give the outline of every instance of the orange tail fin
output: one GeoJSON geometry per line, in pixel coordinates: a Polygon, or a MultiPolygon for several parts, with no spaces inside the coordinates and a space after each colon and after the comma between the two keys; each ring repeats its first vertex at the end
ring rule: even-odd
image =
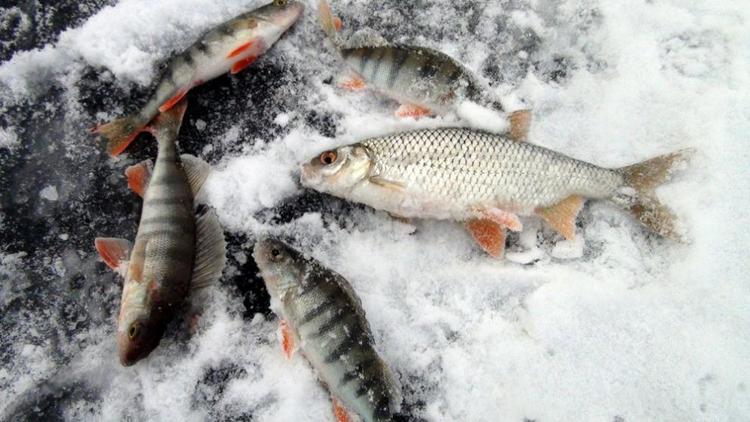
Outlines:
{"type": "Polygon", "coordinates": [[[122,153],[137,136],[140,132],[144,131],[145,125],[139,122],[132,116],[120,118],[98,126],[92,129],[92,133],[98,134],[107,139],[107,152],[114,157],[122,153]]]}

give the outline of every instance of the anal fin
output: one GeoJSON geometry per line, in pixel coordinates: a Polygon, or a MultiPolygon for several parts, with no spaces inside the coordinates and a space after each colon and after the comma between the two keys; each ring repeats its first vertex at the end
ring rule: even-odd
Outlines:
{"type": "Polygon", "coordinates": [[[159,107],[159,111],[162,113],[168,111],[182,100],[189,91],[191,87],[185,87],[179,89],[176,94],[159,107]]]}
{"type": "Polygon", "coordinates": [[[502,258],[505,250],[506,235],[505,228],[499,224],[489,219],[475,219],[467,221],[466,226],[474,239],[484,251],[493,257],[498,258],[502,258]]]}
{"type": "Polygon", "coordinates": [[[211,172],[211,166],[203,160],[190,154],[184,154],[180,156],[183,168],[185,172],[192,191],[193,195],[197,195],[211,172]]]}
{"type": "Polygon", "coordinates": [[[118,270],[121,264],[128,259],[128,256],[131,249],[131,244],[128,240],[119,238],[95,238],[95,246],[102,260],[113,270],[118,270]]]}
{"type": "Polygon", "coordinates": [[[510,125],[509,134],[508,132],[510,138],[517,141],[523,141],[527,140],[531,122],[531,110],[519,110],[511,113],[509,116],[510,125]]]}
{"type": "Polygon", "coordinates": [[[482,211],[481,215],[485,218],[490,220],[503,227],[515,232],[519,232],[523,230],[523,225],[516,214],[497,208],[490,208],[482,211]]]}
{"type": "Polygon", "coordinates": [[[142,198],[143,198],[151,176],[152,168],[152,164],[151,160],[145,160],[137,164],[131,166],[126,169],[125,173],[128,183],[128,187],[142,198]]]}
{"type": "Polygon", "coordinates": [[[581,196],[573,195],[550,207],[542,208],[537,208],[536,213],[543,219],[555,230],[568,240],[575,239],[576,219],[578,214],[583,206],[584,200],[581,196]]]}
{"type": "Polygon", "coordinates": [[[193,292],[210,286],[216,283],[219,279],[226,264],[226,244],[223,231],[219,223],[217,215],[213,209],[208,209],[206,212],[196,218],[196,239],[195,258],[192,271],[191,288],[193,292]]]}

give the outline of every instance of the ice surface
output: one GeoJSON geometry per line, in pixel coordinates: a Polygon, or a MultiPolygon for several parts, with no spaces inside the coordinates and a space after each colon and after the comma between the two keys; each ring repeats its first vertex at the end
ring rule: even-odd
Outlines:
{"type": "Polygon", "coordinates": [[[122,169],[155,153],[146,136],[118,160],[110,160],[84,130],[92,124],[141,105],[169,52],[186,47],[199,33],[258,2],[219,0],[123,0],[105,7],[39,50],[19,51],[0,66],[0,177],[2,205],[0,212],[0,415],[38,413],[72,419],[194,420],[251,418],[263,421],[332,421],[328,395],[301,356],[286,362],[279,349],[275,317],[270,315],[250,258],[254,237],[263,231],[283,235],[349,279],[363,301],[379,350],[403,384],[406,419],[437,421],[536,420],[540,421],[743,420],[750,418],[750,263],[746,256],[750,238],[750,150],[746,139],[750,129],[750,10],[740,2],[587,0],[523,1],[331,1],[344,21],[344,35],[369,26],[389,39],[442,49],[472,68],[509,107],[533,109],[530,141],[592,163],[616,168],[684,147],[699,150],[692,166],[657,192],[677,213],[693,241],[683,245],[655,238],[610,203],[588,203],[579,219],[578,242],[564,242],[536,219],[524,219],[525,232],[510,237],[509,260],[500,263],[483,255],[458,223],[429,221],[399,222],[382,213],[299,190],[296,164],[327,148],[394,131],[420,127],[481,124],[489,119],[469,113],[419,120],[393,118],[396,104],[368,92],[347,94],[333,85],[344,69],[318,27],[312,0],[303,20],[264,57],[244,73],[212,82],[192,92],[180,143],[187,152],[205,156],[216,168],[205,187],[205,199],[216,208],[229,239],[230,263],[221,286],[214,291],[196,334],[190,338],[177,322],[152,356],[131,369],[118,366],[113,327],[122,283],[95,258],[94,235],[134,237],[140,202],[124,186],[122,169]]]}

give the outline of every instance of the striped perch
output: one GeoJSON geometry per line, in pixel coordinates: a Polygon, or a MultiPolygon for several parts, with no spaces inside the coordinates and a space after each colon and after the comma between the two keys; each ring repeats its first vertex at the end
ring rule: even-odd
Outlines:
{"type": "Polygon", "coordinates": [[[304,9],[303,5],[293,0],[275,0],[269,4],[241,15],[207,32],[188,48],[170,59],[163,76],[152,96],[144,106],[136,113],[96,127],[91,131],[100,134],[108,140],[107,150],[111,155],[116,156],[123,152],[139,133],[145,131],[148,124],[158,113],[167,111],[176,104],[194,87],[228,72],[235,74],[250,66],[256,59],[267,51],[300,17],[304,9]]]}
{"type": "Polygon", "coordinates": [[[353,412],[366,421],[390,421],[400,407],[401,399],[400,389],[389,369],[374,349],[372,334],[360,301],[346,279],[313,259],[305,257],[299,252],[279,240],[269,238],[261,240],[257,243],[253,254],[272,299],[272,306],[282,318],[282,345],[285,353],[290,359],[297,345],[316,371],[322,383],[326,385],[333,398],[335,416],[340,421],[348,421],[348,412],[353,412]]]}
{"type": "MultiPolygon", "coordinates": [[[[414,46],[390,44],[380,36],[360,32],[344,46],[336,31],[341,24],[339,20],[333,16],[326,0],[321,0],[319,4],[319,14],[322,27],[353,73],[342,82],[344,89],[359,90],[368,86],[402,104],[395,114],[401,117],[419,117],[434,113],[443,114],[450,112],[464,102],[472,102],[503,113],[503,108],[500,102],[490,96],[488,88],[482,85],[470,70],[446,54],[429,48],[414,46]]],[[[527,109],[510,113],[510,136],[515,139],[525,138],[530,122],[530,113],[527,109]]]]}
{"type": "Polygon", "coordinates": [[[225,243],[222,230],[213,210],[196,216],[193,198],[200,190],[210,171],[208,164],[192,155],[177,156],[176,140],[186,105],[184,100],[172,109],[160,115],[149,130],[158,140],[158,156],[153,171],[149,160],[130,167],[126,171],[129,187],[145,199],[140,222],[134,245],[125,239],[111,238],[97,238],[94,245],[107,266],[120,272],[125,277],[117,333],[120,362],[125,366],[129,366],[144,358],[157,347],[168,323],[181,309],[182,304],[191,293],[209,286],[218,281],[225,264],[225,243]]]}

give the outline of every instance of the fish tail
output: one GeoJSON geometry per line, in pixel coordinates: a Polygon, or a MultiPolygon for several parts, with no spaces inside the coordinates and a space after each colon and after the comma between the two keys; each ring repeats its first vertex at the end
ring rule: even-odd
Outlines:
{"type": "Polygon", "coordinates": [[[168,110],[159,114],[145,130],[153,134],[159,143],[164,141],[171,142],[175,141],[179,132],[185,112],[187,108],[187,99],[183,99],[168,110]]]}
{"type": "Polygon", "coordinates": [[[340,44],[335,23],[336,19],[332,14],[330,6],[326,0],[320,0],[318,9],[319,11],[319,20],[324,31],[333,44],[338,48],[340,44]]]}
{"type": "Polygon", "coordinates": [[[100,135],[107,139],[107,151],[113,157],[117,156],[124,151],[133,140],[137,137],[139,133],[145,130],[145,125],[137,115],[133,115],[116,119],[108,123],[99,125],[91,129],[92,133],[100,135]]]}
{"type": "Polygon", "coordinates": [[[633,214],[636,219],[658,235],[675,240],[683,240],[683,236],[678,230],[676,217],[670,209],[659,201],[654,192],[657,187],[669,181],[676,171],[683,169],[694,153],[693,149],[687,149],[659,156],[643,162],[616,170],[624,176],[624,192],[622,189],[611,199],[616,203],[633,214]]]}

